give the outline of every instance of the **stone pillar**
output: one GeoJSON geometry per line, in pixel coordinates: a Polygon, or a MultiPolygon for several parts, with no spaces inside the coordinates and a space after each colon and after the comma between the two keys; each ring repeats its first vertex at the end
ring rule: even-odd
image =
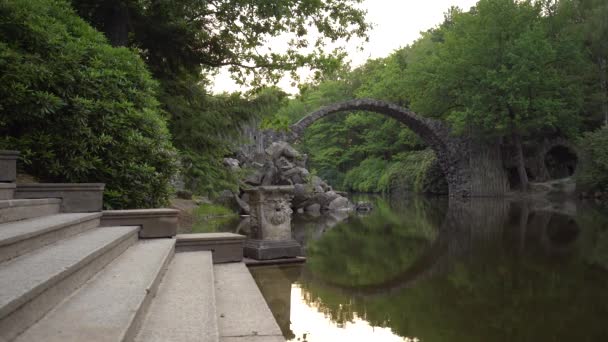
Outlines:
{"type": "Polygon", "coordinates": [[[265,260],[291,257],[295,257],[301,254],[301,247],[299,243],[293,239],[291,229],[291,200],[293,196],[294,186],[260,186],[244,191],[249,194],[250,216],[250,225],[251,235],[244,245],[244,255],[246,257],[258,260],[265,260]]]}
{"type": "Polygon", "coordinates": [[[15,182],[16,178],[16,162],[19,156],[19,151],[14,151],[0,150],[0,182],[15,182]]]}

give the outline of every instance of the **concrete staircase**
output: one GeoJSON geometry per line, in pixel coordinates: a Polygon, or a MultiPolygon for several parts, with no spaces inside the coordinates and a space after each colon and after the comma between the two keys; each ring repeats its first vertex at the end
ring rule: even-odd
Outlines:
{"type": "MultiPolygon", "coordinates": [[[[221,234],[185,239],[185,250],[175,254],[177,238],[142,239],[141,231],[152,225],[157,233],[161,219],[140,224],[104,224],[103,212],[66,212],[65,198],[14,199],[19,189],[10,173],[0,175],[0,342],[77,341],[98,342],[143,341],[283,341],[280,330],[243,262],[216,264],[235,260],[226,254],[228,246],[242,255],[242,244],[235,246],[236,237],[229,234],[223,244],[221,234]]],[[[7,170],[7,165],[0,165],[0,172],[7,170]]],[[[118,212],[108,215],[115,219],[118,212]]]]}

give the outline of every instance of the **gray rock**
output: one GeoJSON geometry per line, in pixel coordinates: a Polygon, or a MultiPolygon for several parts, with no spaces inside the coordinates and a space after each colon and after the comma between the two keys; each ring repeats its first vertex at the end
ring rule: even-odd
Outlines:
{"type": "Polygon", "coordinates": [[[264,165],[263,171],[263,175],[262,179],[261,184],[266,186],[276,184],[278,179],[277,174],[278,171],[276,167],[272,162],[273,161],[267,161],[264,165]]]}
{"type": "Polygon", "coordinates": [[[240,208],[242,213],[249,215],[250,213],[250,207],[248,203],[242,199],[235,195],[235,200],[237,204],[238,204],[240,208]]]}
{"type": "Polygon", "coordinates": [[[282,156],[275,160],[275,165],[280,171],[285,172],[287,171],[295,168],[295,165],[291,163],[288,159],[282,156]]]}
{"type": "Polygon", "coordinates": [[[329,210],[334,211],[347,211],[352,209],[351,203],[350,202],[347,198],[343,197],[337,197],[329,203],[328,208],[329,210]]]}
{"type": "Polygon", "coordinates": [[[262,171],[260,170],[261,171],[257,171],[250,175],[245,178],[244,183],[256,186],[262,184],[262,180],[264,175],[262,171]]]}
{"type": "Polygon", "coordinates": [[[321,207],[319,204],[315,203],[315,204],[308,205],[305,209],[306,212],[310,214],[320,214],[321,207]]]}
{"type": "Polygon", "coordinates": [[[235,172],[240,170],[240,164],[238,160],[233,158],[224,158],[223,162],[225,166],[227,166],[231,171],[235,172]]]}
{"type": "Polygon", "coordinates": [[[277,142],[273,142],[265,151],[267,155],[268,155],[273,159],[278,159],[281,155],[292,159],[300,158],[300,153],[296,150],[290,145],[287,142],[281,141],[277,142]]]}

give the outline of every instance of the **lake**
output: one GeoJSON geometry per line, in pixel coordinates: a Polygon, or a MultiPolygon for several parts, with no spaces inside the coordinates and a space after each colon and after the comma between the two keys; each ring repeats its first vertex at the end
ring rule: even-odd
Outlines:
{"type": "Polygon", "coordinates": [[[334,213],[316,217],[296,214],[293,221],[293,235],[305,248],[307,261],[304,265],[288,266],[254,267],[251,271],[285,336],[289,341],[464,341],[536,341],[608,341],[608,212],[588,203],[564,199],[560,200],[471,199],[466,201],[410,196],[397,198],[365,197],[375,205],[369,214],[334,213]]]}

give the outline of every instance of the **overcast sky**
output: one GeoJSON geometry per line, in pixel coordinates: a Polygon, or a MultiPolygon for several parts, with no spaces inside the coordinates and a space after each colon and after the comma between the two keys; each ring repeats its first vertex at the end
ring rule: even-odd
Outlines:
{"type": "MultiPolygon", "coordinates": [[[[444,14],[450,6],[456,6],[467,10],[477,2],[477,0],[365,0],[361,6],[367,10],[367,20],[375,25],[369,34],[370,42],[363,44],[363,51],[358,50],[356,45],[347,46],[347,51],[354,67],[362,64],[368,59],[388,56],[394,50],[407,45],[416,40],[421,32],[433,27],[442,22],[444,14]]],[[[237,86],[226,71],[222,71],[215,79],[215,83],[212,89],[216,93],[246,90],[237,86]]],[[[297,90],[290,86],[290,79],[284,79],[278,86],[293,94],[297,90]]],[[[274,42],[269,42],[270,46],[274,42]]]]}

